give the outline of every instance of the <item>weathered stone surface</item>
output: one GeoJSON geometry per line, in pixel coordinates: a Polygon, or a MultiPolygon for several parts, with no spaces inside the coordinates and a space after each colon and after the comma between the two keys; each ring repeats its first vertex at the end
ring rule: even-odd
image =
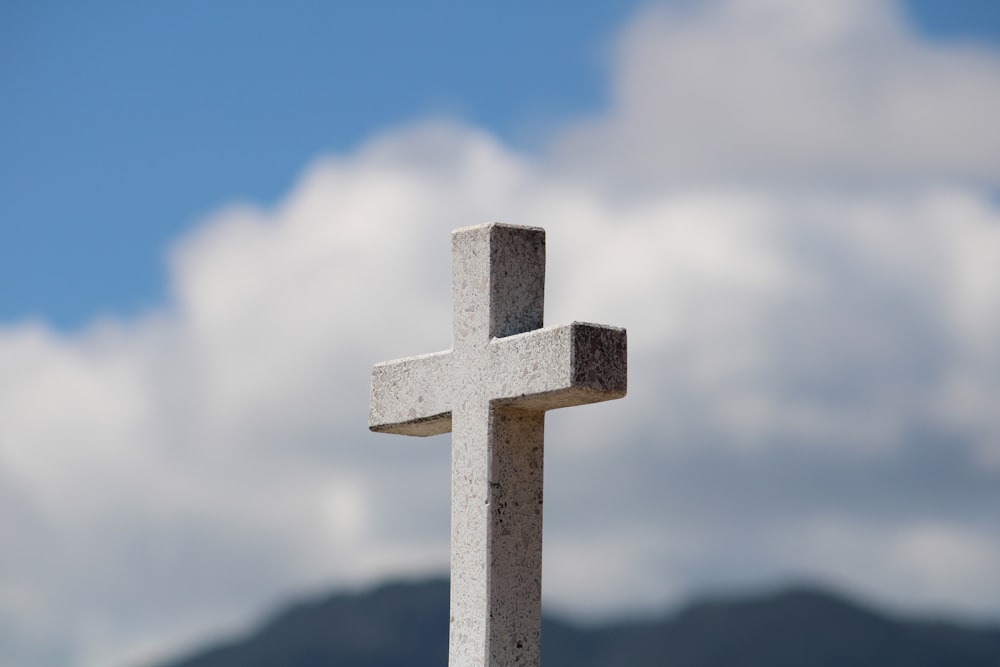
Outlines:
{"type": "Polygon", "coordinates": [[[453,231],[453,345],[451,350],[377,364],[373,369],[369,425],[375,431],[424,436],[452,431],[451,623],[449,657],[450,667],[538,666],[540,658],[540,628],[544,419],[545,410],[623,397],[627,382],[626,331],[620,328],[581,323],[543,329],[545,232],[537,228],[490,223],[453,231]]]}

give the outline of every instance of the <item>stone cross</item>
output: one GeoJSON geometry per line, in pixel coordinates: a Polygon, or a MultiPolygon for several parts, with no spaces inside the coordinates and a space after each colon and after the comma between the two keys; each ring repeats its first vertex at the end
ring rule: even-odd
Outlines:
{"type": "Polygon", "coordinates": [[[538,667],[540,660],[544,412],[550,409],[619,398],[626,394],[626,331],[620,328],[581,323],[542,329],[546,233],[540,228],[491,223],[454,230],[452,237],[453,346],[450,350],[381,363],[373,367],[369,424],[372,431],[424,436],[452,432],[451,497],[451,569],[449,667],[538,667]]]}

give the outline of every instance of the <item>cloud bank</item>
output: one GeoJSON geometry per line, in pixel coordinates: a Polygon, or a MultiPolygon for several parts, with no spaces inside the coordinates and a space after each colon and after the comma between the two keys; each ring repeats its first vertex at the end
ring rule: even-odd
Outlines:
{"type": "Polygon", "coordinates": [[[648,11],[627,28],[617,50],[617,66],[613,85],[615,104],[610,113],[575,128],[564,137],[556,156],[568,167],[623,186],[660,188],[666,183],[712,181],[722,176],[747,182],[880,184],[933,183],[943,180],[996,187],[1000,181],[1000,136],[994,118],[1000,103],[1000,64],[994,51],[975,45],[928,46],[907,24],[897,2],[858,0],[794,3],[787,0],[732,0],[691,4],[687,12],[667,7],[648,11]]]}
{"type": "Polygon", "coordinates": [[[928,45],[910,31],[893,3],[733,0],[690,9],[651,8],[627,25],[618,44],[613,105],[605,115],[562,129],[540,155],[519,154],[479,129],[452,122],[427,122],[388,131],[352,154],[318,160],[272,210],[239,205],[215,212],[170,250],[171,299],[161,310],[131,321],[98,321],[81,333],[61,334],[36,321],[0,330],[0,662],[34,666],[130,664],[239,625],[294,592],[444,570],[448,546],[448,437],[414,440],[367,433],[368,372],[376,361],[449,347],[449,230],[490,219],[547,227],[549,240],[547,323],[586,320],[626,326],[630,334],[630,396],[623,401],[552,413],[548,419],[545,598],[554,607],[583,616],[659,608],[706,588],[768,585],[794,578],[818,579],[896,608],[1000,619],[1000,416],[1000,209],[994,195],[1000,173],[1000,139],[991,111],[1000,108],[1000,54],[980,48],[928,45]]]}

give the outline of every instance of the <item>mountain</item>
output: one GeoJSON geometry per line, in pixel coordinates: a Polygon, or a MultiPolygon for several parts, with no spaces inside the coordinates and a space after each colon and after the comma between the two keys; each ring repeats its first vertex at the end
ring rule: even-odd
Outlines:
{"type": "MultiPolygon", "coordinates": [[[[977,629],[944,622],[913,621],[888,616],[821,590],[798,588],[772,594],[701,601],[660,619],[584,628],[546,617],[543,623],[543,659],[545,667],[892,667],[1000,667],[1000,627],[977,629]]],[[[251,636],[217,646],[160,667],[439,667],[447,666],[448,582],[443,580],[390,584],[362,594],[338,594],[293,606],[275,616],[251,636]]]]}

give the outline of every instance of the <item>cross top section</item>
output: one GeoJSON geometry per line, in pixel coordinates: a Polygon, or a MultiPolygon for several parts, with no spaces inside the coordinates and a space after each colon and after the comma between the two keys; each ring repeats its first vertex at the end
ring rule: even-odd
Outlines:
{"type": "Polygon", "coordinates": [[[541,228],[490,223],[456,230],[452,236],[453,343],[451,350],[377,364],[373,367],[369,424],[372,431],[424,436],[452,432],[451,620],[449,658],[450,667],[538,666],[540,657],[540,617],[544,412],[551,409],[624,397],[626,390],[626,330],[579,322],[543,329],[545,233],[541,228]]]}
{"type": "Polygon", "coordinates": [[[369,425],[372,431],[424,436],[450,432],[452,403],[490,385],[494,390],[488,400],[542,410],[618,398],[626,393],[626,337],[624,329],[580,322],[543,330],[545,259],[545,232],[542,228],[489,223],[455,230],[452,237],[453,350],[377,364],[373,370],[369,425]],[[465,383],[471,370],[479,371],[479,382],[465,383]],[[514,337],[531,332],[535,335],[524,338],[514,337]]]}

